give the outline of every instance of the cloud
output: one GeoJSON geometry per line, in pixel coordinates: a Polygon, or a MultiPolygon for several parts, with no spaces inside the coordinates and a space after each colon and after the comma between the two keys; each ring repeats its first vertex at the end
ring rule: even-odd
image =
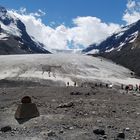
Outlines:
{"type": "Polygon", "coordinates": [[[27,10],[25,9],[27,8],[21,7],[19,11],[21,14],[25,14],[27,10]]]}
{"type": "Polygon", "coordinates": [[[118,29],[121,27],[117,24],[112,23],[108,23],[108,24],[101,21],[99,18],[95,17],[88,16],[86,17],[78,17],[72,20],[74,24],[76,26],[69,29],[68,30],[68,35],[69,39],[70,39],[74,42],[75,46],[82,45],[85,47],[93,43],[100,43],[102,41],[117,30],[118,29]]]}
{"type": "Polygon", "coordinates": [[[138,2],[133,0],[129,0],[126,6],[127,6],[127,8],[123,16],[123,20],[128,24],[134,23],[135,22],[139,20],[140,18],[140,2],[138,2]]]}
{"type": "Polygon", "coordinates": [[[38,13],[41,15],[39,16],[43,16],[47,14],[44,12],[43,12],[40,8],[38,11],[38,13]]]}
{"type": "MultiPolygon", "coordinates": [[[[96,17],[86,16],[88,17],[78,17],[74,19],[72,21],[74,25],[73,27],[67,27],[64,25],[63,24],[58,26],[54,28],[51,26],[44,25],[40,17],[36,12],[34,13],[27,13],[26,9],[24,8],[23,8],[19,11],[11,10],[10,13],[13,14],[21,20],[26,26],[27,31],[29,35],[30,35],[36,40],[42,43],[48,48],[51,50],[52,49],[69,49],[69,47],[72,48],[78,48],[82,46],[84,48],[93,43],[99,43],[113,33],[118,29],[121,27],[117,24],[112,23],[108,23],[108,24],[101,21],[102,20],[96,17]]],[[[40,10],[39,9],[40,13],[45,14],[40,10]]],[[[52,22],[53,24],[56,22],[52,22]]]]}
{"type": "Polygon", "coordinates": [[[22,15],[29,15],[37,17],[40,17],[45,15],[47,14],[40,9],[37,10],[39,11],[32,13],[27,13],[27,9],[23,7],[21,7],[18,11],[16,10],[12,10],[12,11],[22,15]]]}
{"type": "MultiPolygon", "coordinates": [[[[72,20],[73,24],[73,27],[67,27],[63,24],[60,25],[56,27],[56,25],[54,21],[51,22],[50,25],[46,25],[42,22],[41,17],[47,14],[40,9],[36,12],[32,13],[28,13],[26,9],[27,8],[19,8],[21,9],[17,11],[15,10],[10,10],[9,12],[19,18],[26,26],[27,31],[29,35],[33,37],[33,39],[37,40],[45,45],[47,49],[51,50],[52,49],[65,49],[74,48],[78,49],[80,48],[84,48],[94,43],[97,44],[104,40],[105,39],[116,31],[120,29],[121,25],[114,23],[106,23],[104,22],[100,19],[96,17],[91,16],[81,17],[77,17],[72,20]]],[[[140,19],[140,3],[135,0],[128,0],[127,6],[126,4],[127,9],[126,9],[122,19],[128,24],[132,23],[140,19]]]]}
{"type": "Polygon", "coordinates": [[[136,1],[128,0],[128,1],[127,5],[126,5],[128,9],[134,8],[136,5],[136,1]]]}
{"type": "Polygon", "coordinates": [[[14,10],[12,10],[11,9],[10,14],[14,14],[17,17],[26,25],[26,29],[29,35],[33,37],[33,38],[39,42],[43,43],[46,47],[48,49],[49,47],[50,51],[52,49],[67,49],[67,30],[65,26],[63,25],[61,25],[55,28],[54,29],[49,26],[47,26],[42,22],[41,18],[40,18],[34,13],[27,14],[23,13],[22,14],[14,10]]]}

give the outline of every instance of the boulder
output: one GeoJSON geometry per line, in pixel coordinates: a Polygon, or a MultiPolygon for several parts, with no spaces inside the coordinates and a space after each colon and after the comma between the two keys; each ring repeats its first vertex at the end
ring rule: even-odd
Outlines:
{"type": "Polygon", "coordinates": [[[15,119],[28,119],[32,118],[37,117],[39,116],[39,112],[36,105],[37,104],[31,103],[31,98],[28,96],[24,96],[26,97],[23,97],[21,101],[22,103],[21,105],[20,103],[16,111],[15,115],[15,119]]]}

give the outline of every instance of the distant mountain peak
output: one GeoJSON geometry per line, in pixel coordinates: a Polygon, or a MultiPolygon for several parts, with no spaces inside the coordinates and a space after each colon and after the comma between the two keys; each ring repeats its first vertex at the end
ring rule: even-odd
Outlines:
{"type": "Polygon", "coordinates": [[[97,52],[97,51],[92,51],[94,50],[98,50],[98,52],[99,53],[110,52],[115,50],[119,50],[125,46],[130,43],[133,43],[137,37],[140,31],[140,20],[138,20],[138,21],[132,24],[122,27],[119,31],[115,33],[99,44],[97,45],[98,44],[93,44],[88,47],[82,51],[85,53],[90,53],[97,52]]]}
{"type": "Polygon", "coordinates": [[[7,12],[6,8],[0,5],[0,13],[6,14],[7,12]]]}
{"type": "Polygon", "coordinates": [[[99,55],[108,59],[110,59],[118,64],[120,64],[130,69],[140,76],[140,38],[140,20],[138,20],[138,21],[134,23],[121,28],[121,30],[109,37],[98,45],[93,44],[88,47],[87,49],[83,50],[84,53],[89,54],[94,54],[99,55]],[[98,53],[97,51],[95,52],[94,50],[98,50],[98,53]]]}
{"type": "Polygon", "coordinates": [[[26,27],[23,22],[14,15],[6,10],[3,6],[0,6],[0,54],[8,54],[27,53],[51,53],[45,49],[43,44],[32,39],[32,38],[27,32],[26,27]]]}

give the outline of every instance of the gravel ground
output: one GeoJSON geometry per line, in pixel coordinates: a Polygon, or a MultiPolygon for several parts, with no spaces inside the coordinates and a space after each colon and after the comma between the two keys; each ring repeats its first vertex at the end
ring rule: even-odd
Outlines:
{"type": "Polygon", "coordinates": [[[0,89],[0,129],[6,126],[10,126],[11,129],[9,131],[5,132],[0,131],[0,140],[107,140],[117,140],[121,139],[132,140],[140,140],[140,93],[131,92],[127,93],[118,87],[110,89],[103,87],[96,87],[92,86],[82,87],[59,87],[55,86],[51,87],[42,86],[38,86],[32,83],[23,83],[17,81],[18,85],[13,85],[6,81],[1,84],[0,89]],[[33,118],[22,123],[19,123],[14,117],[15,112],[22,97],[27,95],[32,98],[32,102],[36,104],[38,109],[40,113],[40,117],[33,118]]]}

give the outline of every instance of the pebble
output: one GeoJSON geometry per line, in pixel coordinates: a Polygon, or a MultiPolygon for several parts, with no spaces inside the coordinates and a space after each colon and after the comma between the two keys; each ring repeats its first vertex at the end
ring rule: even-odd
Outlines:
{"type": "Polygon", "coordinates": [[[79,92],[71,92],[70,95],[81,95],[83,93],[79,92]]]}
{"type": "Polygon", "coordinates": [[[114,110],[111,112],[116,113],[116,111],[114,110]]]}
{"type": "Polygon", "coordinates": [[[17,128],[13,128],[13,131],[17,131],[18,129],[17,128]]]}
{"type": "Polygon", "coordinates": [[[96,111],[94,111],[90,112],[94,115],[96,114],[96,111]]]}
{"type": "Polygon", "coordinates": [[[47,132],[47,135],[50,137],[55,136],[57,134],[55,132],[50,130],[50,131],[47,132]]]}
{"type": "Polygon", "coordinates": [[[0,130],[0,131],[5,132],[11,131],[13,129],[9,126],[4,126],[6,127],[2,127],[0,130]]]}
{"type": "Polygon", "coordinates": [[[120,138],[125,139],[125,134],[122,132],[120,132],[117,136],[117,138],[120,138]]]}
{"type": "Polygon", "coordinates": [[[28,127],[23,127],[23,131],[25,131],[27,128],[28,127]]]}
{"type": "Polygon", "coordinates": [[[72,102],[70,102],[68,103],[61,104],[57,107],[60,108],[64,108],[73,107],[74,105],[74,103],[72,102]]]}
{"type": "Polygon", "coordinates": [[[56,100],[54,99],[52,99],[52,102],[56,102],[56,100]]]}
{"type": "Polygon", "coordinates": [[[40,134],[45,136],[46,135],[48,134],[45,132],[41,132],[40,134]]]}
{"type": "Polygon", "coordinates": [[[75,127],[70,127],[69,130],[73,130],[74,128],[75,127]]]}
{"type": "Polygon", "coordinates": [[[128,128],[125,128],[126,131],[130,131],[130,128],[126,127],[128,128]]]}
{"type": "Polygon", "coordinates": [[[56,133],[54,131],[48,130],[50,131],[44,131],[39,134],[50,137],[56,136],[56,133]]]}
{"type": "Polygon", "coordinates": [[[88,116],[87,112],[86,114],[85,112],[84,116],[88,116]]]}
{"type": "Polygon", "coordinates": [[[93,134],[100,135],[105,135],[105,131],[102,129],[96,129],[92,131],[95,133],[93,134]]]}
{"type": "Polygon", "coordinates": [[[89,91],[88,93],[85,93],[85,96],[89,96],[90,95],[89,91]]]}
{"type": "Polygon", "coordinates": [[[103,138],[106,139],[107,139],[107,135],[104,135],[103,138]]]}
{"type": "Polygon", "coordinates": [[[15,132],[13,131],[11,131],[11,136],[14,136],[15,134],[15,132]]]}
{"type": "Polygon", "coordinates": [[[135,114],[140,115],[140,113],[138,112],[135,114]]]}
{"type": "Polygon", "coordinates": [[[102,123],[102,121],[101,120],[97,120],[97,123],[102,123]]]}
{"type": "Polygon", "coordinates": [[[108,125],[107,128],[114,128],[114,126],[108,125]]]}
{"type": "Polygon", "coordinates": [[[35,120],[34,124],[38,124],[37,120],[36,122],[35,120]]]}
{"type": "Polygon", "coordinates": [[[60,134],[64,133],[64,130],[62,128],[59,132],[60,134]]]}
{"type": "Polygon", "coordinates": [[[125,111],[128,113],[129,113],[129,111],[125,111]]]}

